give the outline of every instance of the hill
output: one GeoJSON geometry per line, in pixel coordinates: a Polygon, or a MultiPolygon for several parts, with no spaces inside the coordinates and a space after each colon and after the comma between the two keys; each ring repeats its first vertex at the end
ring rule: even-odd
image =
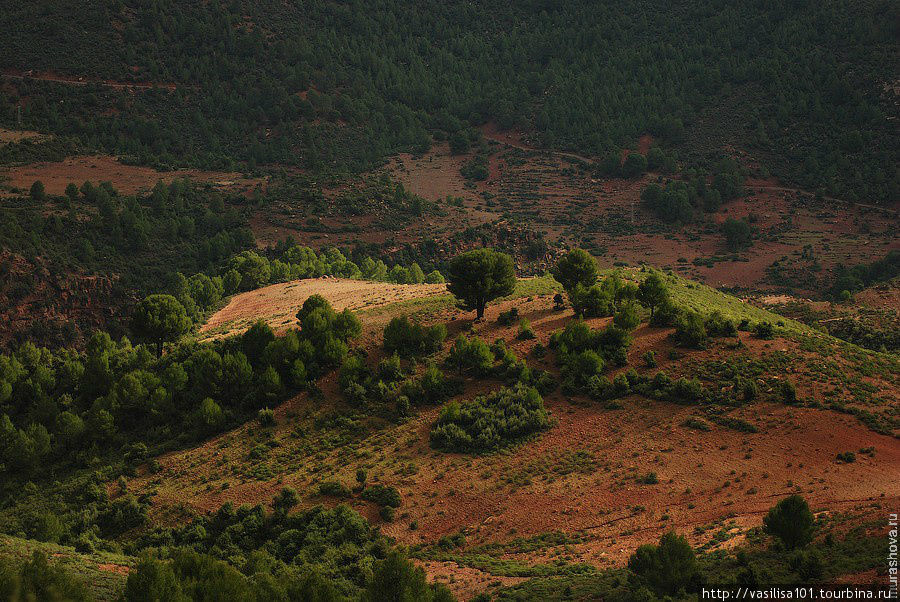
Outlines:
{"type": "MultiPolygon", "coordinates": [[[[878,477],[900,461],[896,423],[877,435],[869,427],[892,424],[891,407],[897,391],[896,358],[863,350],[703,286],[670,276],[667,280],[676,302],[704,312],[717,309],[730,319],[779,324],[777,337],[769,341],[744,332],[701,351],[686,350],[671,341],[672,329],[642,325],[634,332],[627,363],[643,374],[663,370],[673,378],[699,376],[704,389],[724,392],[724,402],[672,403],[630,394],[609,405],[557,390],[543,397],[554,425],[535,439],[486,456],[434,453],[427,439],[440,408],[426,407],[399,426],[368,415],[363,408],[334,401],[342,396],[336,380],[320,382],[323,398],[301,395],[276,408],[274,429],[250,423],[193,448],[159,457],[157,471],[128,480],[128,492],[152,496],[152,520],[177,525],[193,512],[212,512],[224,503],[267,503],[285,485],[302,492],[301,505],[341,500],[318,492],[322,483],[338,482],[350,489],[360,468],[372,482],[398,488],[402,499],[397,518],[382,525],[383,532],[414,548],[431,576],[462,592],[478,591],[489,584],[513,585],[529,577],[572,574],[620,565],[638,545],[654,541],[669,528],[688,535],[693,546],[706,550],[730,550],[758,525],[775,498],[800,491],[816,509],[865,515],[873,505],[888,504],[900,497],[900,489],[878,477]],[[732,396],[734,372],[759,382],[759,397],[748,404],[732,396]],[[798,402],[784,403],[778,385],[787,380],[795,385],[798,402]],[[460,534],[463,542],[448,549],[437,544],[460,534]],[[643,367],[646,352],[654,353],[658,368],[643,367]],[[852,464],[834,459],[850,450],[857,456],[852,464]],[[834,398],[833,410],[815,400],[834,398]],[[851,416],[857,410],[867,425],[851,416]]],[[[552,310],[552,293],[510,299],[490,309],[484,322],[473,326],[440,305],[417,316],[427,322],[448,320],[449,333],[466,332],[491,341],[500,338],[533,368],[558,373],[553,359],[535,357],[534,346],[547,345],[550,334],[571,320],[571,313],[552,310]],[[530,322],[537,339],[517,340],[517,327],[496,325],[497,315],[513,307],[530,322]]],[[[366,326],[363,348],[372,366],[381,358],[380,329],[366,326]]],[[[503,383],[469,377],[458,399],[468,399],[503,383]]],[[[381,523],[377,505],[353,495],[343,499],[374,523],[381,523]]],[[[395,316],[409,312],[407,303],[379,308],[395,316]]],[[[595,329],[609,322],[602,318],[587,321],[595,329]]],[[[341,286],[340,282],[322,282],[318,287],[341,286]]],[[[635,270],[625,277],[642,278],[635,270]]]]}
{"type": "Polygon", "coordinates": [[[405,150],[424,152],[434,140],[465,136],[467,128],[493,120],[505,129],[520,125],[540,146],[600,157],[634,145],[649,132],[694,161],[714,160],[725,148],[756,148],[768,169],[790,181],[843,198],[888,201],[898,198],[893,120],[896,116],[894,76],[889,67],[897,61],[890,24],[897,8],[884,0],[772,3],[754,6],[713,1],[648,6],[643,2],[568,2],[564,7],[544,2],[467,4],[383,2],[364,11],[326,0],[298,7],[276,2],[141,2],[109,0],[76,9],[66,2],[44,2],[39,15],[21,7],[5,11],[1,23],[10,34],[2,40],[3,126],[21,120],[28,128],[69,137],[93,149],[125,155],[143,163],[227,168],[237,164],[296,163],[316,170],[377,165],[386,155],[405,150]]]}

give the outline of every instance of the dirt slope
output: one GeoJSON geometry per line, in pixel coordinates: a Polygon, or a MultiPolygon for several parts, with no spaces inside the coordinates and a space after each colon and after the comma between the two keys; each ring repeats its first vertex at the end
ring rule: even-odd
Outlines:
{"type": "Polygon", "coordinates": [[[316,279],[307,279],[272,285],[237,295],[222,309],[214,314],[199,330],[203,338],[213,338],[241,332],[258,319],[264,319],[275,331],[282,331],[296,324],[295,314],[308,296],[315,294],[323,295],[338,312],[346,308],[356,311],[370,309],[401,301],[415,299],[440,294],[446,291],[446,284],[408,285],[325,277],[316,279]]]}
{"type": "MultiPolygon", "coordinates": [[[[900,463],[900,439],[875,433],[850,414],[762,401],[729,411],[730,416],[756,426],[758,432],[744,432],[711,423],[707,432],[685,426],[686,419],[702,414],[702,407],[649,400],[635,395],[620,400],[621,409],[609,409],[580,395],[565,395],[558,389],[544,398],[555,424],[538,438],[498,453],[480,457],[434,452],[427,439],[440,407],[423,408],[413,419],[400,425],[359,418],[353,431],[317,423],[315,419],[345,406],[333,375],[319,383],[325,397],[313,400],[304,393],[276,408],[278,426],[269,434],[252,422],[201,445],[159,458],[162,471],[130,480],[129,491],[154,491],[154,520],[170,524],[184,521],[184,511],[211,512],[227,501],[239,504],[268,503],[284,485],[302,492],[302,506],[339,503],[315,494],[318,483],[335,479],[352,486],[357,468],[366,469],[370,481],[397,486],[404,500],[393,522],[384,523],[373,505],[353,497],[349,503],[390,536],[407,545],[436,543],[443,536],[465,533],[466,546],[453,561],[423,561],[430,578],[445,582],[464,598],[494,583],[516,583],[518,569],[463,555],[479,545],[506,545],[515,539],[564,533],[565,542],[542,545],[526,552],[500,549],[489,556],[528,570],[558,562],[584,563],[600,568],[620,565],[638,545],[656,540],[664,532],[673,529],[688,536],[693,545],[709,549],[733,547],[780,497],[800,491],[817,512],[869,511],[900,502],[900,483],[889,477],[900,463]],[[837,454],[851,450],[858,455],[852,465],[836,461],[837,454]],[[264,445],[272,450],[263,458],[250,459],[252,450],[264,445]],[[640,480],[652,471],[659,482],[643,485],[640,480]]],[[[378,307],[379,320],[408,312],[408,304],[385,305],[388,295],[405,299],[428,293],[429,288],[334,280],[317,280],[276,286],[240,296],[218,315],[219,325],[234,319],[242,325],[260,312],[276,326],[293,319],[293,312],[306,293],[321,292],[339,307],[378,307]]],[[[819,361],[790,339],[766,341],[741,332],[739,352],[731,342],[716,342],[706,352],[676,349],[669,338],[672,329],[639,326],[627,362],[641,373],[654,373],[640,359],[647,350],[655,351],[660,368],[672,376],[692,376],[702,363],[741,354],[763,360],[776,354],[796,354],[797,362],[819,361]]],[[[473,330],[488,342],[502,337],[530,366],[556,371],[551,354],[539,360],[530,351],[571,319],[571,311],[553,311],[551,295],[536,295],[495,304],[473,330]],[[500,311],[516,306],[539,337],[531,341],[516,340],[516,326],[502,327],[495,322],[500,311]]],[[[845,400],[854,382],[810,377],[799,365],[779,375],[795,381],[801,399],[827,400],[826,384],[845,400]]],[[[451,337],[471,327],[470,317],[444,305],[434,308],[427,320],[447,323],[451,337]]],[[[381,328],[366,319],[360,343],[372,363],[380,359],[381,328]]],[[[463,400],[500,387],[497,381],[467,379],[463,400]]],[[[896,390],[895,378],[873,375],[867,384],[889,395],[896,390]]],[[[602,327],[609,318],[589,320],[592,327],[602,327]]],[[[849,358],[841,371],[854,374],[849,358]]]]}

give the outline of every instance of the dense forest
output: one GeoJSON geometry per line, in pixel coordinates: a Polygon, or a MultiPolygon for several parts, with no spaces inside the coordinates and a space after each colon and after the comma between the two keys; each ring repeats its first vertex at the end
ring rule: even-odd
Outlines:
{"type": "Polygon", "coordinates": [[[59,1],[7,7],[0,19],[5,33],[0,48],[5,75],[49,73],[83,79],[79,85],[7,77],[0,101],[0,122],[55,133],[153,165],[248,166],[277,162],[321,169],[366,168],[398,150],[422,151],[470,126],[488,122],[532,132],[540,145],[602,155],[630,146],[645,132],[683,149],[682,156],[703,162],[709,150],[731,145],[754,149],[772,173],[835,196],[883,201],[898,198],[895,92],[891,66],[896,64],[896,4],[882,0],[770,1],[739,3],[711,0],[687,4],[631,0],[626,2],[455,2],[382,0],[372,3],[319,0],[292,5],[272,1],[187,3],[174,0],[105,0],[78,6],[59,1]],[[159,84],[155,89],[125,89],[98,84],[102,80],[159,84]]]}

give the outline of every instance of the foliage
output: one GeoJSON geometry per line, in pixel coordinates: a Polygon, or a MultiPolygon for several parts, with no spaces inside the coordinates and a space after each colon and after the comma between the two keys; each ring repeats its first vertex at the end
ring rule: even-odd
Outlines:
{"type": "Polygon", "coordinates": [[[582,249],[574,249],[562,256],[551,270],[553,276],[571,296],[571,291],[578,285],[588,288],[595,284],[598,274],[596,264],[592,256],[586,251],[582,249]]]}
{"type": "Polygon", "coordinates": [[[890,280],[900,274],[900,250],[893,249],[882,259],[877,260],[869,264],[859,264],[850,268],[842,265],[837,266],[835,270],[835,281],[831,287],[830,293],[834,298],[838,298],[842,291],[856,292],[877,282],[890,280]]]}
{"type": "Polygon", "coordinates": [[[737,251],[745,248],[751,245],[753,234],[753,228],[746,220],[740,219],[729,218],[722,224],[722,231],[726,239],[726,243],[729,249],[733,251],[737,251]]]}
{"type": "Polygon", "coordinates": [[[583,390],[591,379],[601,373],[607,364],[625,365],[627,361],[627,350],[631,343],[631,338],[626,331],[613,324],[602,330],[591,330],[581,319],[569,323],[564,330],[553,333],[550,340],[550,345],[556,352],[557,363],[561,366],[564,387],[576,390],[583,390]]]}
{"type": "Polygon", "coordinates": [[[793,549],[804,546],[812,540],[814,527],[814,517],[805,499],[799,495],[791,495],[779,501],[768,513],[764,518],[764,528],[767,533],[777,538],[789,549],[793,549]]]}
{"type": "Polygon", "coordinates": [[[432,354],[441,349],[448,333],[445,325],[439,324],[425,327],[416,322],[410,321],[407,316],[393,317],[384,330],[384,348],[387,353],[396,353],[402,357],[413,357],[432,354]]]}
{"type": "Polygon", "coordinates": [[[540,395],[535,388],[517,384],[514,388],[505,388],[486,396],[480,396],[471,401],[462,404],[451,402],[445,406],[430,433],[431,446],[444,451],[473,453],[486,452],[519,440],[549,427],[549,418],[540,395]]]}
{"type": "Polygon", "coordinates": [[[512,259],[509,255],[489,249],[477,249],[457,256],[450,263],[448,270],[448,289],[459,301],[461,307],[467,310],[475,310],[477,319],[483,318],[486,304],[497,298],[511,294],[515,289],[516,278],[512,259]]]}
{"type": "Polygon", "coordinates": [[[319,506],[289,514],[282,512],[267,513],[261,506],[235,508],[227,503],[215,513],[196,519],[189,524],[176,529],[159,528],[142,536],[138,544],[139,548],[169,546],[190,546],[195,551],[220,559],[243,564],[239,559],[253,559],[264,550],[277,561],[298,569],[304,573],[315,572],[331,583],[336,591],[344,597],[359,593],[366,585],[372,563],[386,552],[386,543],[358,513],[343,504],[330,509],[319,506]]]}
{"type": "Polygon", "coordinates": [[[694,551],[683,536],[679,536],[673,531],[662,536],[658,545],[654,546],[649,544],[640,546],[628,560],[628,569],[651,588],[660,596],[674,595],[691,587],[698,575],[698,567],[694,551]]]}
{"type": "Polygon", "coordinates": [[[13,602],[27,602],[33,600],[52,602],[90,602],[95,599],[85,584],[58,566],[50,565],[45,555],[36,550],[30,560],[18,565],[0,557],[0,598],[13,602]]]}
{"type": "Polygon", "coordinates": [[[147,297],[138,304],[133,317],[132,328],[138,338],[153,342],[156,346],[157,356],[161,356],[164,342],[177,341],[180,337],[188,332],[191,326],[191,322],[186,313],[183,305],[170,295],[155,294],[147,297]]]}
{"type": "Polygon", "coordinates": [[[375,484],[365,488],[360,495],[361,498],[372,502],[383,507],[398,508],[401,504],[401,498],[400,494],[396,488],[379,484],[375,484]]]}
{"type": "MultiPolygon", "coordinates": [[[[305,386],[308,379],[317,378],[340,364],[347,352],[347,343],[359,333],[359,321],[350,311],[336,313],[322,297],[309,297],[301,310],[301,331],[291,330],[277,338],[264,323],[255,324],[244,335],[202,344],[191,343],[175,346],[166,356],[156,357],[143,346],[133,346],[126,338],[116,343],[105,333],[95,333],[83,354],[64,349],[54,352],[26,343],[7,356],[0,354],[0,462],[6,475],[20,480],[57,465],[86,466],[97,454],[119,449],[124,450],[139,444],[167,447],[215,433],[282,399],[284,394],[305,386]]],[[[262,411],[259,418],[267,424],[272,411],[262,411]]]]}
{"type": "Polygon", "coordinates": [[[428,150],[431,138],[451,138],[457,151],[469,125],[493,121],[503,128],[527,126],[541,145],[609,156],[618,171],[622,150],[644,133],[693,152],[703,136],[689,126],[701,119],[738,147],[750,146],[771,159],[769,167],[810,189],[822,189],[837,197],[888,199],[898,198],[891,120],[897,112],[879,86],[890,79],[895,56],[891,3],[830,0],[824,3],[753,6],[704,2],[647,12],[641,2],[575,2],[562,11],[530,4],[476,5],[465,10],[434,1],[414,7],[394,1],[353,17],[325,1],[296,7],[265,3],[246,6],[195,3],[101,4],[85,8],[56,0],[45,5],[39,21],[54,26],[57,35],[35,37],[36,16],[20,5],[2,14],[4,70],[40,70],[85,77],[86,85],[75,86],[29,79],[11,80],[0,118],[9,127],[17,122],[16,104],[22,105],[22,127],[64,135],[136,161],[163,166],[177,164],[221,168],[268,163],[296,164],[316,170],[370,167],[392,152],[428,150]],[[148,81],[161,85],[155,89],[115,89],[93,80],[148,81]],[[723,50],[710,59],[709,48],[723,50]]]}
{"type": "Polygon", "coordinates": [[[494,362],[494,355],[487,343],[478,337],[467,338],[460,334],[451,348],[447,358],[447,364],[457,369],[460,374],[471,373],[477,376],[487,374],[494,362]]]}
{"type": "Polygon", "coordinates": [[[362,597],[362,602],[452,602],[453,597],[443,585],[437,584],[430,584],[426,581],[424,569],[415,565],[407,559],[403,552],[393,549],[386,558],[376,563],[373,573],[373,577],[362,597]]]}

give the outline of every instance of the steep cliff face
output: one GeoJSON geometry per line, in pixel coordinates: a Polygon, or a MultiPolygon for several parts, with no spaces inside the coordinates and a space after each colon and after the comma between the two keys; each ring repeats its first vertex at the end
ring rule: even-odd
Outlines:
{"type": "Polygon", "coordinates": [[[0,346],[5,347],[18,341],[28,339],[43,345],[80,345],[94,329],[109,329],[125,312],[133,297],[119,285],[116,277],[101,276],[62,272],[49,268],[41,258],[30,259],[5,251],[0,251],[0,346]]]}

